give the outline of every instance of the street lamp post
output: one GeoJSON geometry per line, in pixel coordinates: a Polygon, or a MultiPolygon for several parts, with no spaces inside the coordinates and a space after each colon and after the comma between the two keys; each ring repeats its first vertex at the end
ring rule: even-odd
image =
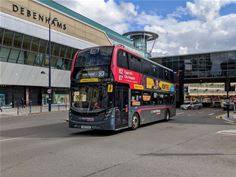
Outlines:
{"type": "Polygon", "coordinates": [[[229,100],[229,95],[230,85],[230,81],[228,75],[228,70],[227,68],[226,78],[226,82],[227,96],[227,102],[228,100],[227,107],[227,118],[229,118],[229,103],[230,105],[229,100]]]}
{"type": "Polygon", "coordinates": [[[49,64],[48,62],[49,70],[49,75],[48,79],[49,78],[48,93],[49,98],[48,99],[48,111],[51,112],[52,96],[51,80],[51,26],[56,20],[57,22],[57,18],[53,18],[51,21],[51,13],[49,13],[49,49],[48,53],[49,57],[49,64]]]}

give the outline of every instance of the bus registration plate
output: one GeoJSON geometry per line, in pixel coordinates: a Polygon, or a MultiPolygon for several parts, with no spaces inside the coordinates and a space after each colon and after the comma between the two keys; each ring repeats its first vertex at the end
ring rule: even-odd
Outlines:
{"type": "Polygon", "coordinates": [[[85,125],[81,125],[81,128],[84,129],[91,129],[91,126],[85,125]]]}

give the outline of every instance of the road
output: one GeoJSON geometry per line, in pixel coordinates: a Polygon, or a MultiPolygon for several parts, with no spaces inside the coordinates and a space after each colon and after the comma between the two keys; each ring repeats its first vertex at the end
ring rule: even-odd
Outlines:
{"type": "Polygon", "coordinates": [[[236,125],[229,124],[219,119],[214,119],[217,115],[222,114],[222,110],[216,109],[200,109],[202,110],[177,111],[177,116],[168,122],[160,122],[144,126],[134,131],[128,130],[115,133],[100,131],[88,131],[76,129],[69,129],[65,120],[67,116],[67,112],[50,113],[34,114],[30,116],[0,118],[1,133],[0,138],[1,151],[0,156],[1,177],[127,177],[191,177],[236,177],[236,136],[216,133],[221,130],[236,129],[236,125]]]}

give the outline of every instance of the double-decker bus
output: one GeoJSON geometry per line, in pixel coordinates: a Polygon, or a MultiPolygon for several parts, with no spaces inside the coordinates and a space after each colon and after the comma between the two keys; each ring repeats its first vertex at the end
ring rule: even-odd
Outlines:
{"type": "Polygon", "coordinates": [[[173,71],[148,59],[143,58],[121,46],[100,46],[83,50],[76,53],[72,62],[71,77],[71,93],[70,91],[71,102],[69,114],[69,127],[72,128],[93,129],[108,130],[118,130],[128,128],[137,129],[140,125],[164,119],[168,121],[173,116],[176,114],[175,101],[175,96],[174,73],[173,71]]]}

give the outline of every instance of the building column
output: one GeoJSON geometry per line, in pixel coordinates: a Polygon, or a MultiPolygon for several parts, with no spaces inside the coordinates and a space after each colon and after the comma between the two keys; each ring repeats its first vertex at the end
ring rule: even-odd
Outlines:
{"type": "Polygon", "coordinates": [[[26,88],[25,91],[25,104],[28,105],[29,105],[29,88],[26,88]]]}

